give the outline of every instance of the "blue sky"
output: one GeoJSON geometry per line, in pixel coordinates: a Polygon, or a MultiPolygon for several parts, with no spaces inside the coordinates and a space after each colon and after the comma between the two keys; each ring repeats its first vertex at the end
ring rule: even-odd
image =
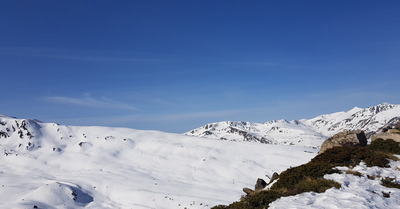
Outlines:
{"type": "Polygon", "coordinates": [[[292,119],[311,118],[317,115],[350,109],[355,106],[366,107],[385,102],[400,104],[399,82],[400,78],[400,1],[354,1],[350,0],[304,1],[293,0],[275,1],[164,1],[160,0],[120,1],[101,0],[65,1],[4,0],[0,2],[0,67],[2,92],[0,102],[0,113],[22,118],[36,118],[42,121],[73,125],[99,125],[158,130],[181,133],[211,122],[227,120],[261,122],[277,119],[292,119]]]}

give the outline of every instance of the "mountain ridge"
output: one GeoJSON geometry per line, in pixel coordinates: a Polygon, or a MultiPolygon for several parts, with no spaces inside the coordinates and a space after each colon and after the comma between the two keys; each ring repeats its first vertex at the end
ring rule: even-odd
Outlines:
{"type": "Polygon", "coordinates": [[[347,111],[338,112],[334,113],[321,115],[310,119],[301,119],[288,121],[284,119],[268,121],[263,123],[256,123],[241,121],[226,121],[211,123],[184,133],[187,135],[214,139],[236,141],[249,141],[272,144],[295,145],[313,147],[317,148],[325,140],[329,137],[341,131],[359,129],[363,130],[368,137],[384,128],[382,127],[393,125],[400,121],[400,105],[386,103],[382,103],[378,105],[366,108],[355,107],[347,111]]]}

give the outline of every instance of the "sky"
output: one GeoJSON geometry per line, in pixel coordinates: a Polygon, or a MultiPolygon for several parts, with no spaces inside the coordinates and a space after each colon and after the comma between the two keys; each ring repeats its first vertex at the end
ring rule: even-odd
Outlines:
{"type": "Polygon", "coordinates": [[[262,122],[280,119],[288,120],[310,118],[323,114],[349,110],[355,106],[364,108],[384,102],[400,104],[399,82],[400,76],[400,1],[308,0],[259,1],[215,0],[194,1],[134,0],[130,1],[92,0],[2,0],[0,4],[0,83],[1,87],[0,114],[23,118],[34,118],[42,121],[71,125],[126,127],[130,128],[182,133],[212,122],[223,121],[239,121],[262,122]]]}

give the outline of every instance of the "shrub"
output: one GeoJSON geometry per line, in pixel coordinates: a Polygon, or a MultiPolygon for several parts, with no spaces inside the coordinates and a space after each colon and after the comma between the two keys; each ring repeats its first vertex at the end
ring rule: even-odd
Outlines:
{"type": "Polygon", "coordinates": [[[393,188],[395,188],[400,189],[400,184],[394,181],[396,180],[393,178],[385,177],[387,178],[383,178],[381,181],[382,185],[386,187],[393,188]]]}
{"type": "Polygon", "coordinates": [[[281,173],[278,180],[271,188],[274,189],[285,188],[292,189],[296,186],[295,185],[299,183],[307,178],[322,178],[325,174],[329,174],[337,172],[339,172],[335,169],[332,168],[335,167],[331,164],[323,162],[310,162],[308,163],[297,167],[291,168],[281,173]]]}
{"type": "Polygon", "coordinates": [[[214,209],[225,209],[229,207],[225,205],[218,205],[211,208],[214,209]]]}
{"type": "Polygon", "coordinates": [[[265,190],[267,191],[262,191],[258,193],[255,195],[248,195],[248,196],[244,198],[244,203],[246,203],[253,208],[263,208],[264,206],[268,206],[268,204],[285,195],[281,192],[276,190],[265,190]]]}
{"type": "Polygon", "coordinates": [[[386,158],[389,158],[389,155],[382,153],[378,152],[374,152],[376,153],[370,154],[364,157],[364,159],[362,159],[368,167],[376,166],[381,167],[389,167],[389,160],[386,158]]]}
{"type": "Polygon", "coordinates": [[[395,141],[391,139],[384,140],[380,138],[371,142],[370,146],[368,147],[373,150],[385,152],[393,154],[400,154],[400,147],[399,145],[400,143],[395,141]]]}
{"type": "Polygon", "coordinates": [[[361,147],[335,147],[325,151],[324,153],[318,155],[310,161],[313,162],[323,162],[332,164],[335,166],[354,166],[360,163],[360,159],[353,157],[356,155],[356,151],[357,149],[361,149],[361,147]]]}
{"type": "Polygon", "coordinates": [[[367,166],[372,167],[372,166],[387,167],[389,162],[388,158],[392,158],[392,152],[386,152],[391,149],[385,147],[393,146],[393,142],[388,142],[382,141],[379,145],[375,144],[371,146],[371,145],[364,147],[335,147],[327,150],[321,154],[316,156],[311,162],[324,162],[333,164],[335,166],[345,166],[352,167],[358,165],[361,161],[365,162],[367,166]]]}
{"type": "Polygon", "coordinates": [[[349,174],[351,174],[356,176],[361,177],[362,175],[360,172],[351,170],[348,170],[344,173],[349,174]]]}
{"type": "Polygon", "coordinates": [[[310,191],[321,193],[325,192],[326,190],[334,187],[338,189],[342,186],[341,185],[335,181],[321,178],[317,178],[319,179],[306,179],[295,185],[295,193],[297,194],[305,192],[312,192],[310,191]]]}

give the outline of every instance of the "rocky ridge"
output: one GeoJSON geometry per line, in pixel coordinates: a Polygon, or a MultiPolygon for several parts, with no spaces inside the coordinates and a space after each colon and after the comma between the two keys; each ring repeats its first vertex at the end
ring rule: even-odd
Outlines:
{"type": "Polygon", "coordinates": [[[228,121],[212,123],[208,124],[185,133],[187,135],[214,139],[236,141],[247,141],[272,144],[293,145],[312,147],[319,147],[324,140],[337,133],[348,130],[363,130],[368,138],[380,131],[385,127],[394,125],[400,122],[400,105],[396,105],[387,103],[382,103],[378,105],[366,108],[360,108],[356,107],[346,112],[340,112],[318,116],[314,118],[288,121],[286,120],[276,120],[263,123],[255,123],[239,121],[239,122],[228,121]]]}

